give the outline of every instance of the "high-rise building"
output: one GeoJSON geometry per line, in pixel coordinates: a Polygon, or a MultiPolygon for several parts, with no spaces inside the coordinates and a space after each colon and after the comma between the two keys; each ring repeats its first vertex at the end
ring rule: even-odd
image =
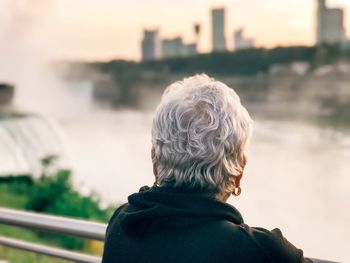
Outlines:
{"type": "Polygon", "coordinates": [[[159,37],[159,33],[158,30],[144,30],[144,36],[142,42],[142,61],[147,61],[159,59],[161,58],[161,45],[159,37]]]}
{"type": "Polygon", "coordinates": [[[244,36],[244,32],[243,29],[240,29],[234,32],[234,50],[238,50],[245,49],[253,48],[254,46],[254,39],[252,38],[247,38],[244,36]]]}
{"type": "Polygon", "coordinates": [[[212,51],[215,52],[221,52],[226,51],[226,47],[225,26],[225,9],[223,8],[220,8],[216,9],[212,9],[212,51]]]}
{"type": "Polygon", "coordinates": [[[328,8],[325,0],[317,0],[318,4],[317,13],[317,22],[316,43],[319,44],[327,43],[330,44],[341,44],[346,42],[346,35],[344,25],[344,10],[339,8],[328,8]]]}
{"type": "Polygon", "coordinates": [[[181,37],[177,37],[173,39],[164,39],[162,42],[162,58],[170,58],[183,57],[187,57],[194,56],[198,54],[197,50],[197,46],[196,43],[190,44],[184,44],[182,39],[181,37]]]}
{"type": "Polygon", "coordinates": [[[173,39],[166,39],[162,40],[162,57],[165,58],[173,58],[182,56],[182,52],[183,44],[181,37],[177,37],[173,39]]]}
{"type": "Polygon", "coordinates": [[[183,56],[185,57],[189,57],[198,55],[197,44],[195,43],[191,43],[189,44],[185,44],[183,50],[183,56]]]}

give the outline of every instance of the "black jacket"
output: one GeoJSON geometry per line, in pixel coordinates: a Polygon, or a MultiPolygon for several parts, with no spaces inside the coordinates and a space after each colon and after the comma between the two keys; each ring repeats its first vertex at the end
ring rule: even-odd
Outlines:
{"type": "Polygon", "coordinates": [[[216,200],[204,194],[198,193],[186,192],[174,189],[154,187],[150,188],[145,187],[139,192],[128,197],[128,203],[118,208],[110,220],[107,230],[102,263],[148,263],[163,263],[182,262],[186,263],[254,262],[312,262],[303,257],[303,251],[296,248],[283,237],[279,228],[271,231],[261,228],[253,228],[244,224],[242,216],[233,206],[216,200]]]}

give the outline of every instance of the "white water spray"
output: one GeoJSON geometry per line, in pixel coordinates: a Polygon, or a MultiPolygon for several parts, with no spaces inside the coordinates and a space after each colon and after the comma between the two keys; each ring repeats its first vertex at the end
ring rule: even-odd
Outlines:
{"type": "Polygon", "coordinates": [[[0,81],[5,82],[10,82],[16,86],[15,105],[16,109],[28,112],[33,112],[61,118],[70,114],[78,113],[89,108],[87,104],[91,102],[86,98],[82,104],[81,96],[89,97],[91,94],[91,87],[85,85],[86,91],[84,95],[81,91],[83,86],[68,85],[54,70],[53,63],[64,44],[59,33],[59,22],[55,17],[55,1],[51,0],[0,0],[0,15],[3,19],[4,23],[0,26],[0,81]],[[77,104],[76,98],[80,96],[77,104]]]}

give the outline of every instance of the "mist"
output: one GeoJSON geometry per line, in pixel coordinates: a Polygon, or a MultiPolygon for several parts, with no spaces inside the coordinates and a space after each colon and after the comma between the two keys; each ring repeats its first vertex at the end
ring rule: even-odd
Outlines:
{"type": "Polygon", "coordinates": [[[81,106],[76,100],[76,93],[68,83],[63,79],[54,64],[58,62],[58,58],[61,50],[65,48],[63,37],[59,28],[59,21],[55,18],[54,13],[55,1],[49,0],[0,0],[0,15],[3,21],[0,26],[0,55],[1,59],[0,68],[0,81],[13,84],[16,88],[16,92],[14,104],[15,111],[33,112],[55,117],[61,117],[81,111],[81,106]]]}
{"type": "MultiPolygon", "coordinates": [[[[52,137],[52,129],[42,130],[42,120],[35,119],[39,124],[29,120],[25,127],[15,123],[10,131],[8,123],[3,123],[2,136],[0,140],[0,159],[4,164],[8,158],[8,171],[18,172],[18,155],[23,155],[23,149],[33,165],[29,165],[23,157],[22,171],[27,172],[39,165],[39,158],[49,153],[68,153],[76,187],[81,191],[95,191],[100,194],[103,201],[116,206],[126,200],[127,196],[145,184],[153,185],[152,163],[150,157],[152,112],[139,110],[125,111],[96,109],[92,104],[92,84],[67,81],[55,65],[61,59],[64,52],[72,47],[56,13],[57,0],[0,0],[0,82],[6,82],[17,86],[12,112],[35,113],[59,120],[68,149],[60,145],[58,136],[52,137]],[[19,145],[12,135],[15,129],[20,133],[25,143],[19,145]],[[13,140],[13,147],[8,147],[10,139],[13,140]],[[9,134],[8,138],[4,138],[5,131],[9,134]],[[15,149],[12,157],[10,149],[15,149]]],[[[300,95],[302,103],[294,100],[288,105],[278,97],[263,101],[264,110],[270,105],[270,112],[278,112],[278,102],[286,107],[286,120],[255,119],[256,127],[249,154],[249,159],[242,186],[243,194],[239,199],[230,198],[230,202],[242,211],[248,224],[261,225],[267,228],[280,227],[289,239],[298,246],[305,249],[306,255],[337,260],[350,259],[350,255],[347,246],[350,234],[348,224],[350,220],[349,181],[350,136],[348,131],[344,132],[332,128],[326,129],[311,123],[290,121],[291,114],[300,111],[302,116],[306,114],[300,105],[309,106],[313,94],[305,95],[304,91],[319,93],[320,89],[317,81],[313,88],[305,85],[300,95]]],[[[151,104],[153,109],[158,102],[163,83],[150,82],[148,87],[140,97],[142,102],[151,104]]],[[[251,93],[257,95],[256,85],[253,81],[251,93]]],[[[279,82],[275,85],[280,93],[284,91],[279,82]]],[[[287,90],[286,97],[292,94],[296,90],[287,90]]],[[[79,46],[84,42],[73,43],[79,46]]],[[[148,83],[142,82],[142,88],[148,83]]],[[[300,82],[294,84],[300,88],[300,82]]],[[[288,79],[285,83],[293,83],[288,79]]],[[[323,78],[319,82],[326,83],[323,78]]],[[[330,93],[334,93],[334,86],[330,93]]],[[[330,91],[326,85],[325,90],[330,91]]]]}

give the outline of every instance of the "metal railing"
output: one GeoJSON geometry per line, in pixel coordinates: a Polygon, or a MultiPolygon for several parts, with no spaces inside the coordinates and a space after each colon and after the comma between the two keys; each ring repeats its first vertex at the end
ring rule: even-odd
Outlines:
{"type": "MultiPolygon", "coordinates": [[[[105,233],[107,225],[105,224],[67,218],[63,217],[39,214],[38,213],[26,212],[10,209],[0,208],[0,224],[3,224],[31,229],[42,230],[89,239],[104,241],[105,233]]],[[[0,237],[0,245],[32,252],[81,263],[94,263],[101,262],[101,258],[57,248],[50,247],[45,245],[40,245],[5,237],[0,237]]]]}
{"type": "MultiPolygon", "coordinates": [[[[106,224],[92,222],[56,216],[47,215],[29,212],[25,212],[11,209],[0,208],[0,224],[3,224],[31,229],[42,230],[89,239],[104,241],[106,228],[106,224]]],[[[0,237],[0,246],[5,246],[13,248],[37,253],[76,262],[85,263],[101,263],[101,258],[67,250],[46,246],[4,237],[0,237]]],[[[312,258],[313,263],[334,263],[336,262],[323,260],[312,258]]]]}

